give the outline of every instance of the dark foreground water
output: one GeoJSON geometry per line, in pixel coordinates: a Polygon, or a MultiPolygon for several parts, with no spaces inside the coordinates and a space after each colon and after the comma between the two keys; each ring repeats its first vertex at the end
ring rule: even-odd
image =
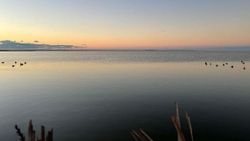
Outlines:
{"type": "Polygon", "coordinates": [[[32,119],[38,130],[42,124],[49,128],[54,128],[55,136],[55,141],[127,141],[132,140],[129,132],[133,129],[143,128],[156,141],[176,140],[175,130],[170,121],[170,116],[174,114],[174,102],[178,101],[183,109],[189,112],[192,122],[196,141],[243,141],[250,140],[250,52],[212,52],[190,51],[170,51],[166,52],[148,51],[123,52],[107,51],[100,52],[96,51],[86,52],[0,52],[0,61],[5,61],[5,64],[0,64],[0,139],[6,141],[16,141],[17,139],[14,128],[14,124],[18,124],[26,131],[28,120],[32,119]],[[14,61],[27,61],[28,65],[11,67],[14,61]],[[205,66],[204,61],[212,62],[212,66],[205,66]],[[239,60],[246,60],[246,65],[241,64],[239,60]],[[231,65],[223,67],[223,62],[227,62],[231,65]],[[234,64],[234,69],[229,67],[234,64]],[[215,67],[216,63],[220,67],[215,67]],[[242,70],[245,65],[246,70],[242,70]]]}

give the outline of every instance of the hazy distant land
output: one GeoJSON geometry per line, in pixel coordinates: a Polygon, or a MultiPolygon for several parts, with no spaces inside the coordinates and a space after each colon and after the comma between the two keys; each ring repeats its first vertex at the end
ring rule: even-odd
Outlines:
{"type": "Polygon", "coordinates": [[[5,41],[0,41],[0,51],[61,51],[59,50],[63,51],[78,50],[82,50],[86,48],[82,47],[79,47],[71,45],[57,45],[43,44],[39,44],[37,40],[35,43],[26,43],[13,41],[7,40],[3,40],[5,41]]]}
{"type": "Polygon", "coordinates": [[[250,51],[250,46],[240,46],[220,47],[198,47],[178,48],[160,48],[144,49],[146,48],[138,49],[123,49],[125,48],[119,49],[94,49],[85,47],[81,47],[72,45],[65,45],[61,44],[61,45],[42,44],[37,41],[34,41],[34,43],[29,43],[19,42],[8,40],[2,40],[4,41],[0,41],[0,51],[117,51],[162,51],[181,50],[181,51],[185,50],[190,51],[233,51],[250,51]]]}

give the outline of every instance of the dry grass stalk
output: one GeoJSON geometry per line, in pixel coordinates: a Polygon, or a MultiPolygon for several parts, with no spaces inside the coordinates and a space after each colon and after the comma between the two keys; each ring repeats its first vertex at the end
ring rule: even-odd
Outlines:
{"type": "Polygon", "coordinates": [[[177,132],[178,140],[179,141],[186,141],[183,131],[181,129],[180,125],[178,123],[178,118],[177,120],[176,116],[172,116],[171,119],[172,122],[177,132]]]}
{"type": "Polygon", "coordinates": [[[191,121],[191,120],[187,112],[186,112],[185,116],[186,114],[186,118],[187,120],[189,129],[191,138],[191,141],[194,141],[193,132],[191,121]]]}
{"type": "Polygon", "coordinates": [[[133,139],[136,141],[153,141],[153,140],[146,132],[141,129],[137,130],[139,131],[132,131],[131,136],[132,134],[133,139]]]}
{"type": "MultiPolygon", "coordinates": [[[[180,117],[180,112],[178,103],[174,104],[176,105],[176,113],[175,115],[171,117],[171,120],[176,130],[178,138],[178,141],[186,141],[186,138],[184,132],[182,131],[180,117]]],[[[141,129],[137,131],[132,131],[131,134],[134,140],[137,141],[153,141],[152,138],[141,129]]],[[[191,141],[194,141],[193,132],[193,131],[190,118],[187,112],[185,112],[186,114],[186,119],[188,123],[188,127],[191,139],[191,141]]]]}
{"type": "Polygon", "coordinates": [[[19,125],[15,125],[16,132],[19,137],[20,137],[20,141],[25,141],[25,137],[18,126],[19,125]]]}
{"type": "Polygon", "coordinates": [[[29,121],[28,130],[28,138],[29,139],[25,140],[25,136],[21,133],[21,130],[17,127],[19,126],[15,125],[15,128],[19,137],[20,137],[20,141],[53,141],[53,129],[49,130],[45,139],[45,127],[43,126],[41,126],[41,137],[39,140],[38,136],[36,139],[36,133],[34,129],[33,128],[32,120],[29,121]]]}
{"type": "MultiPolygon", "coordinates": [[[[181,125],[179,113],[179,106],[177,102],[175,103],[176,107],[176,115],[175,116],[176,120],[175,120],[178,127],[181,132],[181,125]]],[[[178,136],[177,134],[178,138],[178,141],[183,141],[181,136],[182,135],[178,133],[178,132],[177,130],[178,136]]]]}

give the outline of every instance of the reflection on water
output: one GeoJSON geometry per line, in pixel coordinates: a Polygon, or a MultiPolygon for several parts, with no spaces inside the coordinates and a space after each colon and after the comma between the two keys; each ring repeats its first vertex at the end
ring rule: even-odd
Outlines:
{"type": "Polygon", "coordinates": [[[55,131],[55,140],[60,141],[76,141],[117,140],[124,141],[131,140],[129,133],[132,129],[144,128],[155,140],[175,140],[176,136],[175,130],[171,123],[169,118],[174,112],[174,102],[178,101],[186,111],[189,111],[193,125],[196,140],[249,140],[248,132],[250,128],[248,124],[250,120],[249,108],[250,104],[250,91],[249,87],[250,81],[250,58],[247,53],[231,52],[227,53],[205,52],[196,53],[190,52],[138,52],[29,52],[14,53],[1,53],[0,61],[5,61],[5,64],[0,64],[0,136],[6,140],[15,140],[16,136],[13,126],[17,123],[26,129],[26,124],[29,119],[33,119],[37,125],[45,124],[49,128],[53,127],[55,131]],[[21,61],[27,61],[28,64],[22,67],[11,68],[11,64],[14,60],[21,61]],[[214,65],[205,67],[204,60],[208,60],[214,64],[219,64],[219,68],[214,65]],[[242,70],[243,66],[239,61],[242,59],[246,60],[246,70],[242,70]],[[222,66],[224,61],[228,61],[230,65],[235,65],[233,69],[228,66],[222,66]],[[215,59],[211,59],[216,54],[222,56],[215,59]]]}

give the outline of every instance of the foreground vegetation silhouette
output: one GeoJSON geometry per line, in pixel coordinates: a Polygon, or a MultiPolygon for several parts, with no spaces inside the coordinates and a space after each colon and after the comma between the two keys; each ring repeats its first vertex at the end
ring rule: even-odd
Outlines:
{"type": "MultiPolygon", "coordinates": [[[[187,141],[188,137],[190,137],[190,139],[188,140],[194,141],[193,131],[192,127],[191,120],[187,112],[183,111],[185,112],[185,118],[187,122],[188,126],[189,134],[191,135],[186,135],[182,129],[181,125],[180,116],[179,104],[177,102],[176,104],[176,114],[173,116],[171,116],[171,120],[176,130],[177,134],[177,140],[180,141],[187,141]]],[[[140,130],[133,130],[131,133],[132,136],[135,141],[155,141],[142,129],[138,129],[140,130]]]]}
{"type": "Polygon", "coordinates": [[[36,132],[33,127],[32,120],[29,121],[28,130],[28,135],[26,139],[25,135],[22,132],[20,128],[19,129],[18,125],[15,125],[16,132],[19,137],[19,140],[22,141],[53,141],[53,129],[51,129],[47,132],[47,136],[45,133],[45,127],[43,126],[41,126],[41,131],[40,140],[37,135],[37,138],[36,136],[36,132]]]}
{"type": "MultiPolygon", "coordinates": [[[[190,118],[187,112],[185,112],[185,119],[186,119],[190,135],[185,135],[182,129],[181,125],[180,116],[180,112],[178,103],[176,103],[176,112],[174,116],[171,116],[171,120],[176,130],[177,134],[177,140],[180,141],[187,141],[187,139],[189,140],[194,141],[193,132],[193,131],[190,118]],[[189,138],[191,139],[188,139],[189,138]]],[[[36,136],[36,132],[33,128],[32,120],[29,121],[28,130],[28,135],[27,140],[26,139],[24,134],[23,134],[18,126],[19,125],[15,125],[16,132],[20,139],[20,141],[48,141],[53,141],[53,129],[49,130],[47,133],[47,135],[45,135],[45,127],[43,126],[41,126],[41,131],[40,140],[37,135],[37,138],[36,136]]],[[[133,130],[131,133],[132,138],[133,136],[134,141],[155,141],[142,129],[138,129],[140,130],[133,130]]]]}

